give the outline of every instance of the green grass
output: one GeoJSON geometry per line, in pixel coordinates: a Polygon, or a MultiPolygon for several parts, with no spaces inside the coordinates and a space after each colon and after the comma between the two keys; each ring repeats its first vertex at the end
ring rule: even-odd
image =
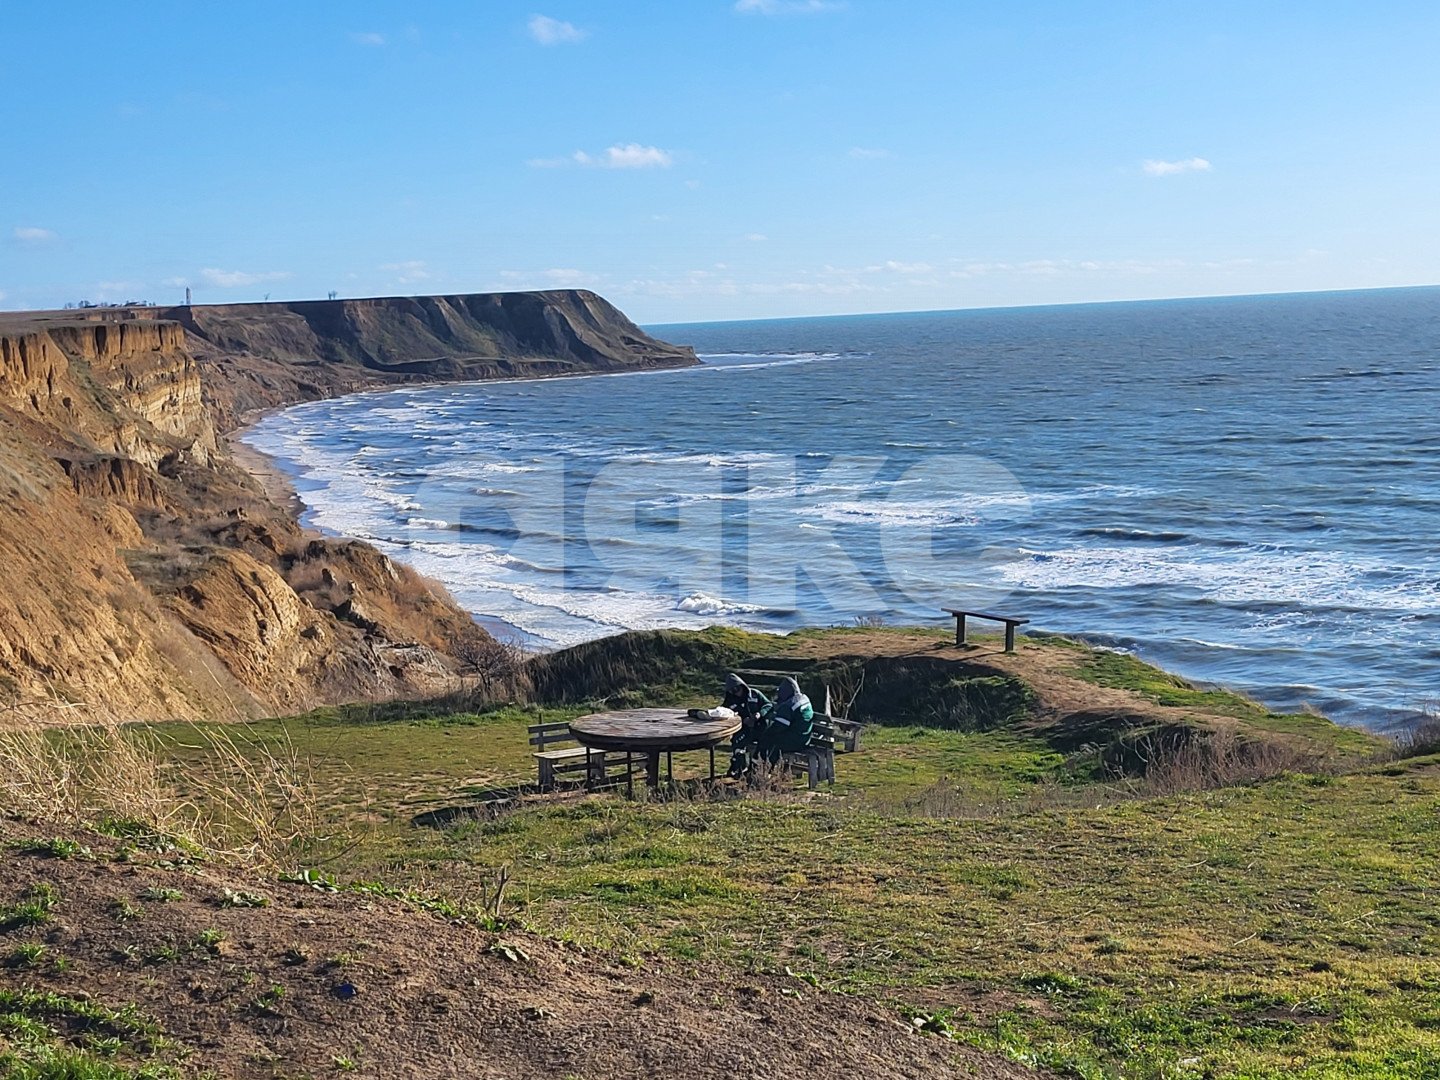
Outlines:
{"type": "Polygon", "coordinates": [[[1129,690],[1157,704],[1238,719],[1260,731],[1303,736],[1319,744],[1331,747],[1340,754],[1360,756],[1374,754],[1384,746],[1384,741],[1362,730],[1343,727],[1313,713],[1275,713],[1249,698],[1229,690],[1217,688],[1198,688],[1187,681],[1128,654],[1086,649],[1072,673],[1078,678],[1102,686],[1129,690]]]}
{"type": "Polygon", "coordinates": [[[1134,800],[1093,808],[928,820],[839,804],[812,806],[760,801],[642,806],[597,801],[460,826],[435,839],[422,856],[428,877],[444,876],[459,894],[477,866],[507,862],[524,897],[521,918],[546,932],[635,955],[659,951],[694,960],[806,973],[829,987],[947,1008],[964,1036],[1082,1076],[1126,1063],[1126,1076],[1169,1076],[1183,1058],[1198,1056],[1220,1075],[1288,1075],[1300,1060],[1316,1075],[1370,1075],[1392,1054],[1440,1053],[1440,924],[1426,882],[1437,880],[1440,785],[1431,775],[1397,785],[1353,775],[1321,789],[1301,777],[1165,800],[1134,800]]]}
{"type": "Polygon", "coordinates": [[[46,882],[31,887],[23,897],[11,904],[0,906],[0,933],[8,933],[18,930],[46,925],[53,919],[52,911],[59,901],[58,891],[46,882]]]}
{"type": "Polygon", "coordinates": [[[15,845],[15,849],[21,854],[61,859],[80,858],[89,857],[91,853],[87,847],[72,839],[56,837],[42,840],[26,841],[15,845]]]}
{"type": "Polygon", "coordinates": [[[160,1036],[158,1025],[132,1004],[114,1008],[90,1000],[29,988],[25,989],[0,989],[0,1074],[10,1080],[178,1080],[180,1074],[169,1065],[151,1060],[160,1036]],[[72,1045],[66,1040],[74,1040],[83,1045],[72,1045]]]}
{"type": "MultiPolygon", "coordinates": [[[[527,801],[441,828],[416,828],[411,819],[426,809],[473,806],[477,793],[534,781],[525,725],[588,711],[581,702],[558,709],[513,709],[446,715],[426,706],[325,711],[225,731],[256,746],[290,746],[313,762],[328,820],[353,842],[336,861],[299,879],[316,888],[358,889],[448,917],[499,918],[640,963],[653,954],[703,971],[761,969],[884,1001],[928,1029],[1075,1077],[1411,1077],[1440,1052],[1440,758],[1424,758],[1159,798],[1139,798],[1136,787],[1087,782],[1042,731],[1017,723],[974,732],[918,724],[870,728],[861,754],[840,756],[836,788],[820,795],[630,802],[611,796],[527,801]],[[487,909],[501,867],[510,875],[502,911],[487,909]]],[[[1195,688],[1131,658],[1064,643],[1082,678],[1188,711],[1232,717],[1259,730],[1308,736],[1353,761],[1374,753],[1379,741],[1310,716],[1274,714],[1238,695],[1195,688]]],[[[712,659],[777,647],[724,633],[696,648],[712,659]]],[[[703,702],[709,671],[672,679],[650,672],[684,702],[703,702]]],[[[580,666],[599,684],[616,672],[595,651],[580,666]]],[[[203,758],[194,728],[186,726],[175,753],[203,758]]],[[[796,654],[825,645],[821,634],[786,639],[796,654]]],[[[676,775],[698,775],[706,758],[680,755],[676,775]]]]}
{"type": "Polygon", "coordinates": [[[46,946],[40,943],[30,942],[15,947],[6,959],[7,966],[19,968],[28,968],[37,966],[46,952],[46,946]]]}
{"type": "MultiPolygon", "coordinates": [[[[1196,1057],[1216,1076],[1403,1076],[1410,1060],[1440,1051],[1440,920],[1428,882],[1440,880],[1440,780],[1426,759],[1331,777],[1285,776],[1265,783],[1158,799],[1129,798],[1113,789],[1065,781],[1064,759],[1044,741],[1013,730],[966,732],[909,727],[870,729],[863,753],[839,758],[836,793],[818,798],[629,803],[614,797],[547,803],[439,830],[414,828],[405,809],[464,802],[472,789],[533,778],[524,728],[534,711],[503,710],[488,714],[357,722],[320,714],[273,725],[269,735],[318,754],[321,774],[340,783],[327,812],[365,825],[365,839],[333,868],[338,886],[396,897],[451,917],[468,913],[504,865],[513,875],[504,914],[548,934],[640,958],[654,952],[693,962],[792,971],[830,988],[872,995],[944,1020],[961,1038],[1075,1075],[1187,1076],[1180,1062],[1196,1057]]],[[[698,772],[704,759],[691,756],[676,767],[698,772]]]]}
{"type": "Polygon", "coordinates": [[[172,902],[181,900],[184,896],[183,891],[177,888],[152,886],[144,889],[137,895],[140,900],[148,902],[172,902]]]}

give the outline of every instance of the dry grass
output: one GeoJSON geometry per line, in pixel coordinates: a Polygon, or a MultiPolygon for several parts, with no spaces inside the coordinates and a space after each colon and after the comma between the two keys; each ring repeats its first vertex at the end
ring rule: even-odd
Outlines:
{"type": "Polygon", "coordinates": [[[1275,738],[1245,737],[1227,728],[1193,736],[1186,741],[1145,748],[1142,753],[1145,763],[1143,776],[1135,783],[1141,795],[1151,796],[1211,790],[1255,783],[1286,774],[1331,772],[1334,766],[1313,749],[1275,738]]]}
{"type": "Polygon", "coordinates": [[[208,857],[270,870],[316,861],[312,856],[326,843],[311,763],[288,742],[248,743],[229,730],[195,730],[197,755],[179,763],[171,747],[154,734],[107,721],[96,723],[90,710],[84,710],[85,723],[76,722],[67,705],[35,703],[8,709],[11,725],[0,731],[0,812],[57,826],[105,827],[121,821],[181,840],[208,857]]]}

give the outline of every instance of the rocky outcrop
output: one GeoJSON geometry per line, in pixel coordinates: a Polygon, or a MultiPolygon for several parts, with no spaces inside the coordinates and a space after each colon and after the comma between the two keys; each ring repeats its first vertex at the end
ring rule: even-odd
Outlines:
{"type": "Polygon", "coordinates": [[[234,463],[215,430],[232,428],[248,410],[399,382],[567,373],[694,364],[694,352],[653,340],[594,293],[572,292],[46,313],[0,316],[0,717],[43,715],[151,719],[250,716],[297,710],[327,702],[434,693],[452,684],[456,656],[476,662],[493,642],[441,589],[363,543],[308,535],[234,463]]]}

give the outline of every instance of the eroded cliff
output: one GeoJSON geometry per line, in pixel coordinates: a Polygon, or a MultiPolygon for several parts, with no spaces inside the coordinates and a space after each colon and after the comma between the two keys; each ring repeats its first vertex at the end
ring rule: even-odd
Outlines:
{"type": "Polygon", "coordinates": [[[585,290],[180,307],[160,312],[185,328],[193,350],[205,368],[207,394],[222,430],[234,426],[254,410],[402,382],[544,376],[693,365],[698,362],[692,349],[651,338],[605,299],[585,290]]]}
{"type": "Polygon", "coordinates": [[[432,693],[452,684],[456,656],[474,659],[494,644],[442,589],[362,543],[307,534],[231,458],[223,435],[251,410],[396,382],[572,373],[695,363],[692,351],[656,342],[595,294],[574,292],[24,314],[0,317],[0,719],[45,702],[58,715],[136,719],[238,717],[302,709],[325,702],[432,693]]]}

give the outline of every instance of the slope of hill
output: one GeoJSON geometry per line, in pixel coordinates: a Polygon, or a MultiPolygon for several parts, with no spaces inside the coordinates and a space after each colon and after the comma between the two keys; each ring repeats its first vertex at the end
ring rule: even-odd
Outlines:
{"type": "Polygon", "coordinates": [[[250,410],[393,383],[583,372],[694,363],[693,352],[652,340],[594,293],[546,293],[202,307],[161,311],[147,308],[21,313],[0,317],[0,703],[8,718],[111,715],[120,719],[252,716],[333,701],[433,692],[449,683],[453,656],[484,650],[488,639],[442,590],[363,544],[306,535],[232,459],[223,436],[250,410]]]}
{"type": "Polygon", "coordinates": [[[168,850],[159,855],[83,832],[61,842],[18,823],[0,821],[0,842],[19,850],[0,867],[0,901],[12,989],[0,990],[0,1070],[7,1075],[108,1078],[206,1076],[270,1078],[345,1074],[384,1078],[576,1077],[805,1078],[846,1073],[876,1078],[947,1077],[1012,1080],[1042,1075],[997,1055],[918,1035],[897,1011],[818,989],[790,977],[709,970],[655,956],[623,966],[615,956],[557,944],[527,932],[455,918],[453,905],[432,914],[382,888],[337,891],[225,871],[168,850]]]}

